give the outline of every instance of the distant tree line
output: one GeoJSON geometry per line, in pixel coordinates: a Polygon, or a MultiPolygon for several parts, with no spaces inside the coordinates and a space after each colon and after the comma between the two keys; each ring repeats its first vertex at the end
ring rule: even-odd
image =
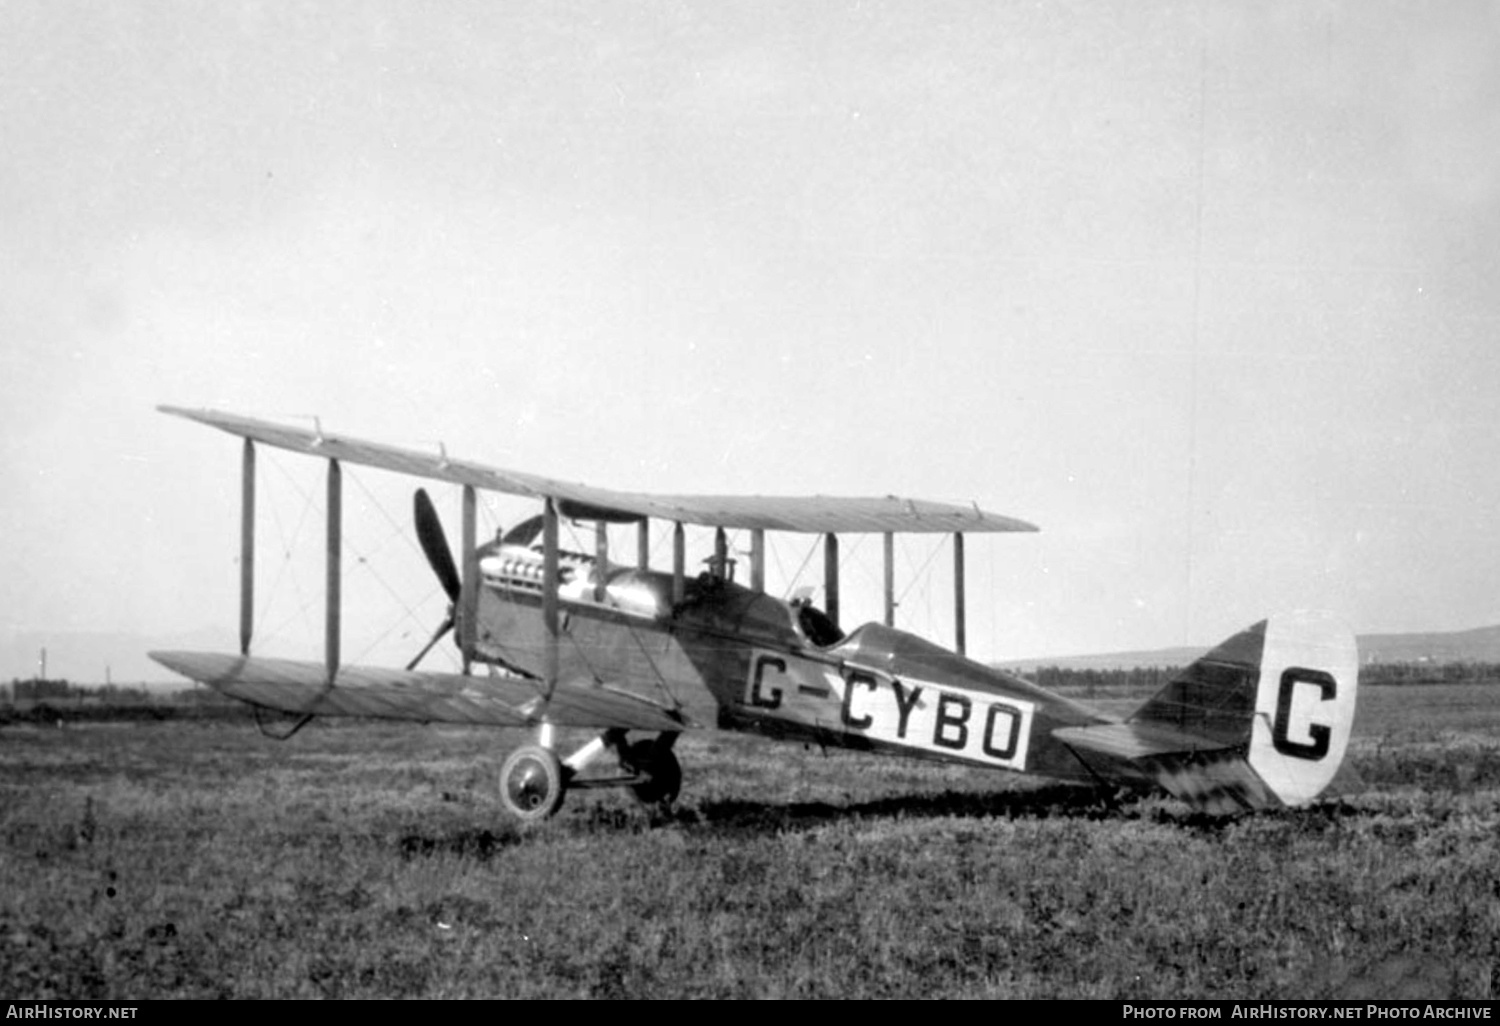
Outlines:
{"type": "Polygon", "coordinates": [[[155,698],[145,687],[114,685],[75,685],[65,679],[51,679],[33,678],[25,680],[13,679],[9,689],[9,697],[15,702],[85,699],[97,702],[126,704],[151,702],[155,698]]]}
{"type": "Polygon", "coordinates": [[[12,680],[10,694],[16,701],[33,700],[59,699],[72,697],[79,691],[65,679],[38,679],[12,680]]]}
{"type": "Polygon", "coordinates": [[[1488,662],[1395,662],[1367,664],[1360,668],[1361,684],[1397,684],[1410,685],[1452,683],[1500,683],[1500,663],[1488,662]]]}
{"type": "Polygon", "coordinates": [[[0,726],[13,723],[32,723],[51,726],[82,722],[190,720],[250,720],[255,715],[252,707],[224,696],[204,686],[170,691],[153,691],[141,686],[100,685],[86,686],[55,680],[13,680],[8,688],[0,687],[0,726]]]}
{"type": "MultiPolygon", "coordinates": [[[[1045,666],[1034,669],[1028,676],[1047,690],[1099,695],[1114,693],[1154,692],[1169,683],[1184,668],[1173,666],[1140,667],[1125,669],[1091,669],[1045,666]]],[[[1365,664],[1360,667],[1360,682],[1367,685],[1410,685],[1464,683],[1500,683],[1500,663],[1480,662],[1393,662],[1365,664]]]]}

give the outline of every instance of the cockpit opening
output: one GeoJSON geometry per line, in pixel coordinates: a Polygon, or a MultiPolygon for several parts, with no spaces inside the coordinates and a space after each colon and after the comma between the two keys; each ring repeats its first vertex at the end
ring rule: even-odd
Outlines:
{"type": "Polygon", "coordinates": [[[798,627],[811,643],[818,648],[827,647],[842,641],[846,635],[828,614],[815,606],[807,598],[797,598],[792,600],[791,605],[795,613],[798,627]]]}

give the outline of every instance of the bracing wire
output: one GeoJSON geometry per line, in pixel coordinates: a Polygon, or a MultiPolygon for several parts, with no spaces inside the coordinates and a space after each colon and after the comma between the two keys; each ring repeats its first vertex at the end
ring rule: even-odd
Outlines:
{"type": "MultiPolygon", "coordinates": [[[[362,659],[397,632],[411,624],[422,626],[417,608],[408,603],[404,595],[395,588],[378,569],[373,559],[396,538],[405,542],[408,549],[419,555],[421,550],[414,540],[414,534],[391,515],[379,498],[373,493],[358,474],[346,473],[346,477],[355,484],[374,510],[380,514],[390,529],[389,533],[367,552],[362,552],[352,541],[344,540],[360,567],[374,579],[401,610],[402,614],[355,655],[354,661],[362,659]]],[[[427,604],[441,589],[433,586],[420,598],[419,604],[427,604]]]]}
{"type": "Polygon", "coordinates": [[[293,566],[293,551],[309,513],[316,503],[313,497],[272,453],[269,462],[304,500],[290,537],[288,537],[277,503],[269,503],[282,551],[282,559],[279,563],[277,573],[261,602],[254,624],[255,635],[276,637],[289,624],[300,617],[304,628],[311,635],[314,628],[307,615],[312,601],[303,597],[299,578],[293,566]],[[273,627],[268,625],[272,602],[289,572],[296,608],[273,627]]]}
{"type": "MultiPolygon", "coordinates": [[[[311,614],[317,597],[309,597],[297,569],[295,555],[310,516],[323,507],[314,490],[310,490],[274,456],[267,465],[274,467],[281,480],[301,501],[295,524],[289,532],[279,502],[267,502],[281,552],[276,574],[262,596],[255,619],[255,635],[275,638],[294,623],[299,623],[310,637],[316,633],[311,614]],[[272,610],[278,597],[287,588],[291,589],[295,608],[278,619],[272,620],[272,610]]],[[[359,566],[370,576],[401,612],[390,625],[354,655],[350,661],[358,661],[402,630],[410,632],[412,625],[422,626],[418,608],[432,601],[440,590],[435,586],[427,590],[414,606],[380,569],[379,557],[397,540],[404,542],[408,550],[421,554],[413,535],[390,511],[387,504],[377,497],[360,474],[345,466],[344,479],[353,483],[371,508],[383,519],[390,530],[370,547],[360,545],[357,539],[345,535],[341,540],[352,560],[345,572],[359,566]]]]}
{"type": "Polygon", "coordinates": [[[821,536],[814,535],[806,553],[796,572],[787,583],[783,595],[783,600],[789,599],[795,590],[803,572],[818,549],[821,536]]]}
{"type": "MultiPolygon", "coordinates": [[[[933,620],[929,570],[933,562],[948,543],[946,535],[932,546],[926,558],[910,577],[906,586],[896,598],[896,604],[899,609],[905,605],[907,596],[918,586],[922,586],[922,612],[923,620],[930,628],[933,620]]],[[[912,564],[904,542],[901,546],[903,556],[907,558],[908,567],[912,564]]]]}
{"type": "Polygon", "coordinates": [[[946,536],[930,549],[928,555],[912,576],[906,587],[897,598],[898,605],[903,601],[913,588],[922,582],[931,564],[947,543],[946,536]]]}

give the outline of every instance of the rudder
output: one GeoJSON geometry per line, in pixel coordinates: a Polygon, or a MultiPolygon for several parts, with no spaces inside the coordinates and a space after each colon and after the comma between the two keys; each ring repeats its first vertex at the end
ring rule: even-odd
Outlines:
{"type": "Polygon", "coordinates": [[[1358,659],[1356,642],[1349,629],[1325,614],[1299,613],[1271,618],[1267,623],[1248,759],[1250,766],[1284,804],[1295,806],[1311,802],[1332,782],[1345,756],[1354,721],[1358,681],[1358,659]]]}

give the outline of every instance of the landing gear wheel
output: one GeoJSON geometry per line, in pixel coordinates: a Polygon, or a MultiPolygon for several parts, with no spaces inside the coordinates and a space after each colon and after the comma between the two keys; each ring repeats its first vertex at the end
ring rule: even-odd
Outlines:
{"type": "Polygon", "coordinates": [[[500,772],[500,797],[507,810],[525,824],[537,823],[553,815],[560,807],[565,796],[566,782],[562,765],[555,753],[548,749],[535,745],[528,745],[514,751],[505,761],[500,772]]]}
{"type": "Polygon", "coordinates": [[[641,740],[629,745],[625,750],[622,762],[629,771],[649,774],[650,780],[630,786],[633,792],[642,803],[667,811],[679,795],[682,777],[680,765],[673,751],[654,740],[641,740]]]}

